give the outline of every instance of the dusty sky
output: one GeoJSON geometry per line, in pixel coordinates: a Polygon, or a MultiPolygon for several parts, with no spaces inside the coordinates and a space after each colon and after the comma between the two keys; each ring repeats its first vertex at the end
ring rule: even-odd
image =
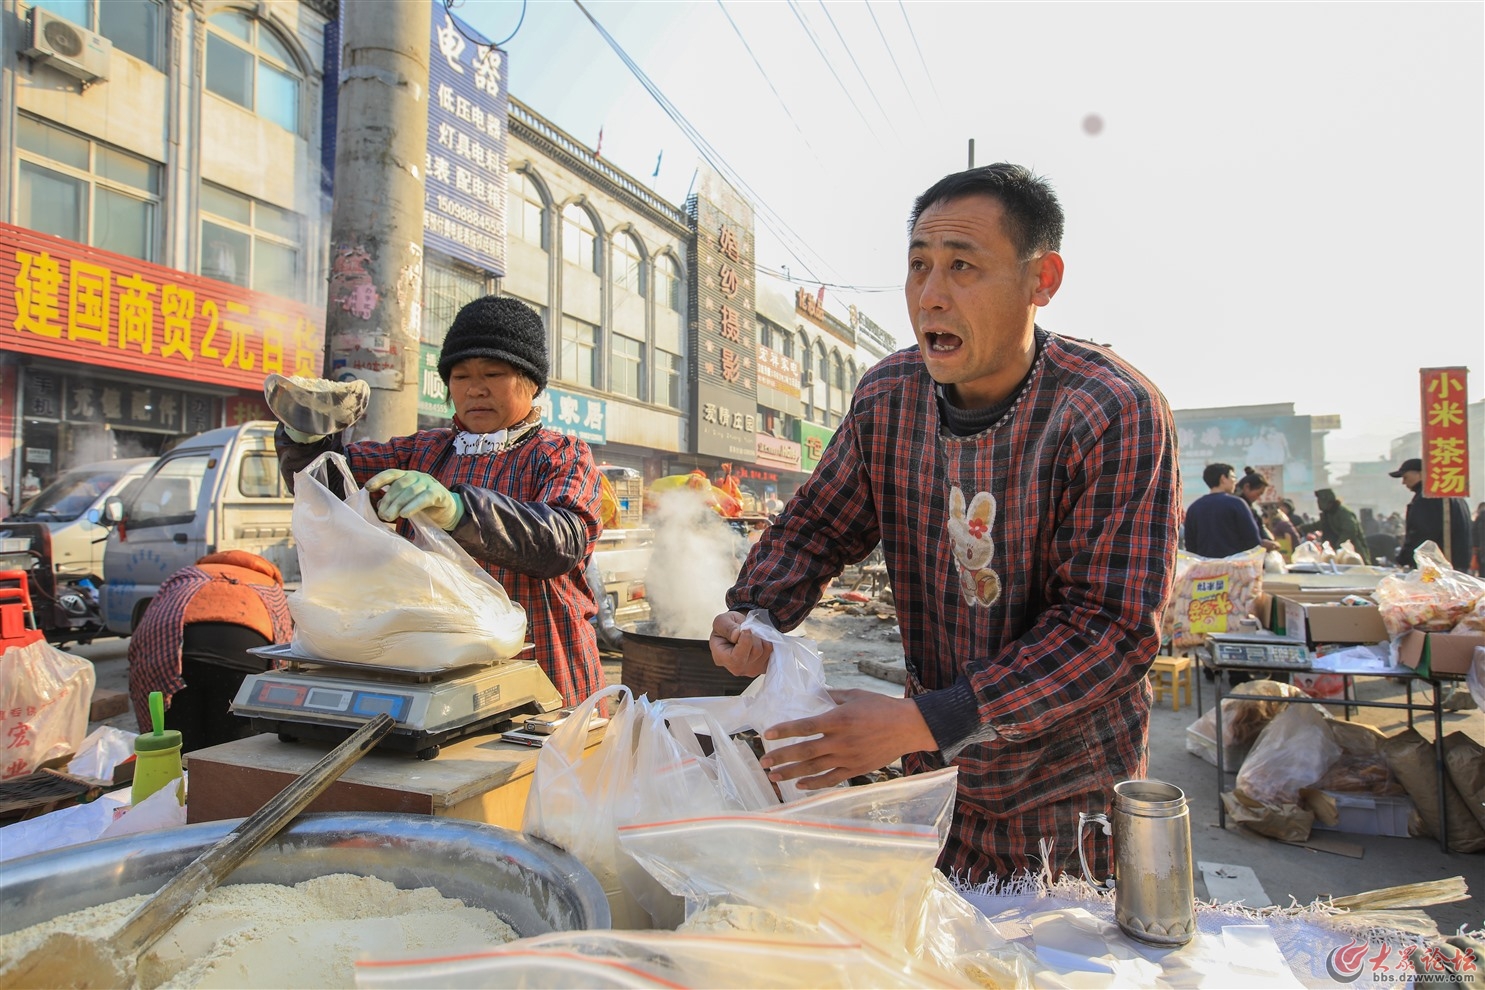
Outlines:
{"type": "MultiPolygon", "coordinates": [[[[1136,3],[724,2],[585,4],[776,221],[758,224],[758,267],[804,280],[859,288],[827,288],[827,308],[841,315],[854,302],[906,344],[912,340],[901,292],[910,200],[943,174],[965,167],[972,138],[977,164],[1009,159],[1047,175],[1067,209],[1066,280],[1040,321],[1050,329],[1112,344],[1163,388],[1174,409],[1292,401],[1300,414],[1340,414],[1343,428],[1327,440],[1330,460],[1369,459],[1387,454],[1387,440],[1418,427],[1418,367],[1468,366],[1471,401],[1485,393],[1485,7],[1478,3],[1136,3]]],[[[491,39],[508,41],[511,93],[591,147],[603,129],[602,154],[673,202],[684,201],[700,154],[570,0],[531,0],[518,31],[515,0],[467,0],[455,11],[491,39]]]]}

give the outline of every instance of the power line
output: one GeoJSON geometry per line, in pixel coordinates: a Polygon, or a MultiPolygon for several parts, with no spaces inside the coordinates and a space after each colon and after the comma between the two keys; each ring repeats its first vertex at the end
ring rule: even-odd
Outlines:
{"type": "Polygon", "coordinates": [[[907,94],[915,112],[921,117],[921,111],[900,67],[890,44],[872,8],[870,0],[863,0],[874,25],[892,64],[907,94]]]}
{"type": "Polygon", "coordinates": [[[811,250],[799,235],[781,218],[766,203],[660,90],[619,43],[597,20],[580,0],[572,0],[619,58],[656,101],[669,118],[682,130],[705,159],[732,185],[745,195],[751,201],[760,220],[795,256],[809,270],[806,254],[813,255],[817,264],[826,269],[832,268],[823,258],[811,250]]]}
{"type": "Polygon", "coordinates": [[[804,20],[795,0],[788,0],[788,5],[820,57],[822,62],[830,72],[866,127],[879,144],[883,144],[882,139],[871,124],[834,68],[829,58],[819,44],[813,32],[804,20]]]}
{"type": "MultiPolygon", "coordinates": [[[[497,42],[487,42],[478,40],[465,32],[457,18],[450,16],[449,20],[459,34],[479,48],[487,48],[492,50],[502,47],[514,38],[522,26],[527,9],[527,0],[523,0],[517,24],[511,33],[505,38],[497,42]]],[[[443,7],[451,16],[455,6],[462,6],[465,0],[443,0],[443,7]]]]}
{"type": "Polygon", "coordinates": [[[760,275],[799,285],[822,286],[828,288],[865,294],[903,291],[903,284],[897,284],[877,286],[865,286],[841,283],[823,282],[811,279],[803,279],[794,277],[788,274],[781,274],[765,268],[761,268],[756,270],[760,275]]]}
{"type": "Polygon", "coordinates": [[[898,0],[899,7],[921,64],[933,90],[936,101],[941,103],[942,99],[937,90],[932,74],[924,57],[914,31],[903,0],[898,0]]]}
{"type": "Polygon", "coordinates": [[[861,78],[874,102],[896,138],[901,142],[901,136],[897,131],[895,127],[864,72],[857,61],[851,47],[844,37],[825,4],[823,0],[817,0],[828,21],[844,48],[852,64],[861,78]]]}
{"type": "Polygon", "coordinates": [[[731,26],[756,67],[808,148],[821,168],[825,167],[816,150],[810,142],[806,133],[799,124],[773,83],[772,79],[763,67],[722,0],[717,0],[717,4],[731,26]]]}

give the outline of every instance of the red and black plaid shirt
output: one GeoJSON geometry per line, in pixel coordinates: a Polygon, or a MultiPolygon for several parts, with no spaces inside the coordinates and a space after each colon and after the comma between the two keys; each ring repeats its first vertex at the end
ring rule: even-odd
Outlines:
{"type": "MultiPolygon", "coordinates": [[[[492,490],[519,501],[541,503],[566,510],[580,518],[588,533],[587,551],[570,571],[552,579],[541,579],[480,559],[478,548],[466,546],[479,564],[526,610],[529,638],[535,645],[535,657],[568,705],[577,705],[605,685],[592,618],[598,609],[584,576],[584,565],[601,530],[598,473],[586,442],[538,427],[533,437],[499,454],[461,455],[449,452],[450,429],[430,430],[386,442],[362,441],[346,445],[345,453],[357,482],[362,485],[384,469],[397,468],[430,473],[448,489],[459,483],[492,490]]],[[[412,530],[404,520],[398,529],[409,538],[412,530]]]]}
{"type": "MultiPolygon", "coordinates": [[[[1010,831],[1052,838],[1064,830],[1050,806],[1076,801],[1106,805],[1114,782],[1144,770],[1149,700],[1144,674],[1159,645],[1160,614],[1169,593],[1176,545],[1180,489],[1172,419],[1162,394],[1140,374],[1103,348],[1037,330],[1039,357],[1014,407],[990,429],[970,437],[952,437],[942,428],[933,383],[916,348],[892,354],[862,378],[843,421],[809,481],[751,553],[728,599],[729,607],[765,607],[784,630],[804,620],[829,578],[882,543],[901,627],[909,686],[942,751],[904,757],[909,770],[929,769],[950,759],[961,768],[953,837],[959,845],[990,847],[1009,818],[1027,818],[1010,831]],[[952,488],[969,502],[982,491],[994,497],[994,516],[961,529],[957,542],[994,543],[988,564],[972,563],[981,588],[1000,589],[990,606],[971,602],[950,530],[952,488]]],[[[995,860],[1030,867],[1018,850],[995,860]]],[[[1059,839],[1059,857],[1075,851],[1059,839]]]]}

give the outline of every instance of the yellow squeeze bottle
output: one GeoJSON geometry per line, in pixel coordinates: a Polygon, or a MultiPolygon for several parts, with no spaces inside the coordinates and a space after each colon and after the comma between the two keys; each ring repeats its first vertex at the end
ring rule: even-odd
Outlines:
{"type": "Polygon", "coordinates": [[[184,805],[183,776],[181,760],[182,738],[180,731],[164,729],[164,701],[162,692],[152,692],[148,698],[153,732],[137,735],[135,742],[136,765],[131,793],[131,804],[137,805],[152,794],[175,781],[177,799],[184,805]]]}

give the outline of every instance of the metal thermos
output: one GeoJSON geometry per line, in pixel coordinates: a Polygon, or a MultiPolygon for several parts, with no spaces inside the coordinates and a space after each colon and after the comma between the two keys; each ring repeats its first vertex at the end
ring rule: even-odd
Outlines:
{"type": "Polygon", "coordinates": [[[1185,944],[1196,934],[1194,879],[1188,809],[1184,794],[1179,787],[1156,780],[1139,779],[1120,782],[1114,789],[1112,815],[1079,813],[1079,853],[1085,880],[1115,892],[1115,921],[1127,935],[1144,943],[1170,947],[1185,944]],[[1103,833],[1113,837],[1115,877],[1106,884],[1099,884],[1090,876],[1082,841],[1084,827],[1090,823],[1101,824],[1103,833]]]}

